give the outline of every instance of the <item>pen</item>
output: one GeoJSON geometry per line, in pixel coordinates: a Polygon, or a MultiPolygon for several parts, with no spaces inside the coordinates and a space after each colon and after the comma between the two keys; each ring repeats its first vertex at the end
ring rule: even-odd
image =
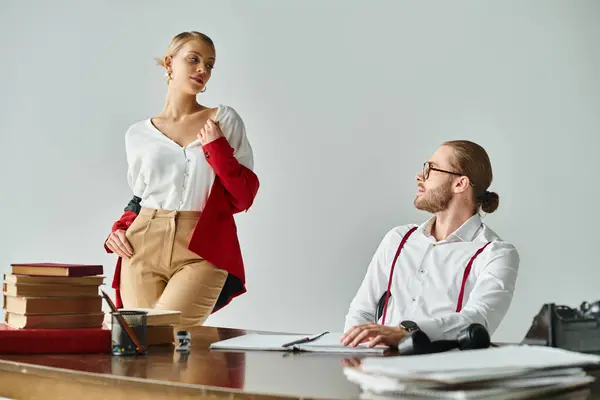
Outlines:
{"type": "Polygon", "coordinates": [[[329,333],[330,332],[326,331],[322,333],[312,337],[308,336],[308,337],[303,338],[287,343],[283,344],[282,347],[288,347],[293,345],[305,343],[313,341],[329,333]]]}
{"type": "MultiPolygon", "coordinates": [[[[117,315],[117,319],[119,323],[126,333],[136,346],[136,350],[141,352],[143,349],[140,342],[135,333],[132,329],[127,323],[122,315],[117,315]]],[[[115,313],[119,311],[116,306],[105,292],[101,290],[102,295],[107,302],[112,312],[115,313]]]]}

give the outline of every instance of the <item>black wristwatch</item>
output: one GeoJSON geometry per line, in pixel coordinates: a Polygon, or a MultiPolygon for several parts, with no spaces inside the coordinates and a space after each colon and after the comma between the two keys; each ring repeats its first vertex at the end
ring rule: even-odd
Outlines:
{"type": "Polygon", "coordinates": [[[400,323],[400,326],[408,332],[412,332],[418,330],[420,330],[419,329],[418,325],[414,322],[409,320],[405,320],[400,323]]]}

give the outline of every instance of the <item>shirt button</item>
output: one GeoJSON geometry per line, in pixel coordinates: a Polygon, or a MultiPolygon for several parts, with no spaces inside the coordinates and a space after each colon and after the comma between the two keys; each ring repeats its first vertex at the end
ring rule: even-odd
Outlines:
{"type": "Polygon", "coordinates": [[[416,301],[416,298],[413,297],[412,300],[413,302],[416,301]]]}
{"type": "Polygon", "coordinates": [[[424,273],[424,270],[420,270],[420,273],[424,273]]]}

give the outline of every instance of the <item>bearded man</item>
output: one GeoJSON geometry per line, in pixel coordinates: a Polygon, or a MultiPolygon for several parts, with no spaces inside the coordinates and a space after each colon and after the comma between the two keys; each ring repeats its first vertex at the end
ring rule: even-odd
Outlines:
{"type": "Polygon", "coordinates": [[[410,224],[393,228],[384,236],[369,265],[364,279],[350,305],[341,342],[350,347],[367,341],[369,347],[381,344],[395,347],[410,331],[421,330],[432,340],[455,340],[460,331],[475,323],[483,325],[491,336],[504,318],[513,297],[519,266],[519,256],[515,247],[502,239],[481,220],[481,212],[493,213],[499,205],[498,193],[488,191],[493,176],[490,160],[486,151],[478,144],[463,140],[445,142],[424,165],[423,170],[417,174],[416,208],[434,215],[421,225],[410,224]]]}

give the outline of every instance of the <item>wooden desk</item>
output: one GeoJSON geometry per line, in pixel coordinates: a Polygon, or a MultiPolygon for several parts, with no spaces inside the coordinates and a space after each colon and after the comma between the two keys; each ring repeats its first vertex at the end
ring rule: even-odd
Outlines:
{"type": "MultiPolygon", "coordinates": [[[[345,379],[341,364],[346,356],[328,354],[268,352],[234,352],[212,351],[208,349],[209,343],[244,334],[244,330],[208,327],[198,327],[192,331],[192,351],[186,356],[175,352],[172,346],[151,348],[148,356],[132,357],[114,357],[110,355],[0,355],[0,396],[17,399],[76,399],[85,395],[85,399],[163,399],[167,398],[242,399],[359,399],[359,387],[345,379]]],[[[596,383],[592,388],[560,398],[592,398],[600,394],[600,388],[596,383]]]]}

